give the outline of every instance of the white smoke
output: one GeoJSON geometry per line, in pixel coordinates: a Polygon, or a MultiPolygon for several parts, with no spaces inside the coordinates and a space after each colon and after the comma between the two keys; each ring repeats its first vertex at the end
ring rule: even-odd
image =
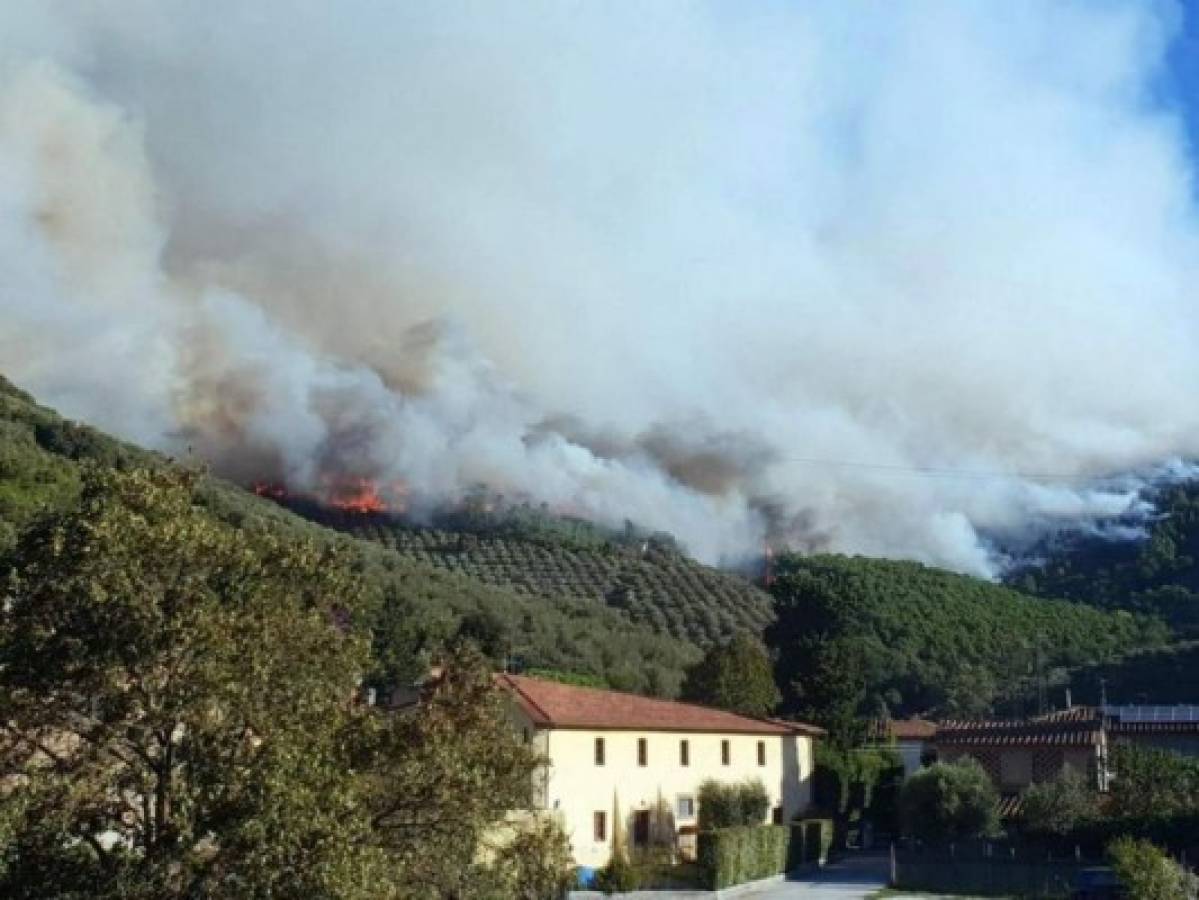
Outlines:
{"type": "Polygon", "coordinates": [[[1003,562],[982,536],[1116,518],[1137,508],[1134,488],[1093,480],[1199,454],[1199,315],[1189,293],[1199,262],[1191,167],[1179,118],[1154,98],[1163,57],[1181,15],[1172,3],[1102,2],[708,4],[165,0],[49,1],[0,9],[0,370],[70,414],[176,453],[190,445],[237,479],[278,478],[314,490],[331,474],[406,482],[417,507],[455,499],[478,483],[575,513],[669,530],[705,560],[729,559],[756,547],[768,529],[809,547],[908,557],[988,574],[1003,562]]]}

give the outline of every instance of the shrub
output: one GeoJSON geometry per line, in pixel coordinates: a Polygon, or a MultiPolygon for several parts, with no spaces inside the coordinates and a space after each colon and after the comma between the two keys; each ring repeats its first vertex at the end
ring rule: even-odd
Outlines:
{"type": "Polygon", "coordinates": [[[1067,769],[1059,779],[1034,785],[1025,793],[1021,815],[1023,825],[1028,831],[1036,833],[1063,835],[1097,820],[1100,816],[1098,792],[1091,787],[1086,778],[1072,769],[1067,769]]]}
{"type": "Polygon", "coordinates": [[[1130,896],[1139,900],[1189,900],[1196,896],[1195,879],[1157,847],[1148,841],[1126,838],[1119,838],[1111,844],[1108,851],[1116,874],[1130,896]]]}
{"type": "Polygon", "coordinates": [[[902,787],[899,799],[901,821],[904,833],[930,843],[941,843],[976,837],[989,837],[998,833],[997,794],[987,774],[975,760],[966,758],[953,764],[940,763],[915,774],[902,787]]]}
{"type": "Polygon", "coordinates": [[[701,832],[698,839],[698,860],[707,877],[707,886],[712,889],[719,889],[785,872],[793,856],[792,842],[802,842],[802,836],[797,828],[785,826],[758,826],[754,827],[732,827],[714,831],[701,832]]]}
{"type": "Polygon", "coordinates": [[[597,872],[594,883],[596,888],[606,894],[618,893],[636,890],[639,886],[638,874],[636,870],[623,854],[617,854],[612,857],[608,864],[597,872]]]}
{"type": "Polygon", "coordinates": [[[699,808],[698,815],[698,825],[701,832],[731,827],[754,826],[763,824],[769,807],[769,798],[763,783],[758,779],[750,779],[741,783],[725,783],[708,779],[701,784],[698,793],[699,808]]]}
{"type": "Polygon", "coordinates": [[[512,900],[559,900],[566,897],[576,878],[568,839],[558,819],[546,818],[523,823],[516,831],[511,841],[500,849],[488,875],[495,881],[503,896],[512,900]]]}

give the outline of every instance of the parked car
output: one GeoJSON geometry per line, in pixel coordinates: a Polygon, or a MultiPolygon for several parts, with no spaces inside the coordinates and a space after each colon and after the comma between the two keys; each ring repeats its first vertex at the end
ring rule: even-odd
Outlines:
{"type": "Polygon", "coordinates": [[[1119,900],[1129,897],[1111,868],[1098,867],[1084,869],[1078,873],[1075,879],[1074,889],[1071,894],[1071,900],[1119,900]]]}

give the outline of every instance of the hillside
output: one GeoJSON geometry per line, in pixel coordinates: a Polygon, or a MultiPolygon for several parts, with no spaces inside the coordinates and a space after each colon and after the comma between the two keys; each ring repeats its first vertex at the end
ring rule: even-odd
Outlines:
{"type": "Polygon", "coordinates": [[[1031,597],[1003,586],[909,562],[837,556],[781,557],[774,589],[779,619],[766,633],[771,644],[780,650],[780,680],[784,688],[796,679],[807,684],[806,690],[790,692],[788,700],[794,711],[819,714],[811,706],[842,707],[844,712],[872,715],[885,709],[891,714],[982,714],[999,707],[1018,706],[1036,697],[1038,682],[1049,683],[1066,668],[1109,662],[1134,649],[1163,647],[1171,638],[1168,628],[1155,619],[1126,612],[1105,612],[1080,603],[1031,597]]]}
{"type": "Polygon", "coordinates": [[[1069,598],[1107,609],[1121,609],[1159,615],[1185,637],[1199,637],[1199,481],[1189,481],[1151,490],[1144,498],[1157,512],[1142,541],[1115,541],[1088,535],[1065,535],[1033,552],[1042,562],[1020,568],[1009,576],[1009,583],[1028,593],[1069,598]]]}
{"type": "MultiPolygon", "coordinates": [[[[417,673],[438,645],[461,630],[474,635],[498,657],[519,657],[527,665],[594,676],[612,686],[669,695],[676,694],[685,667],[699,655],[693,645],[658,634],[600,603],[564,595],[526,595],[494,586],[396,552],[375,542],[356,540],[313,523],[229,483],[210,477],[205,480],[203,496],[212,516],[245,528],[265,528],[320,542],[337,541],[347,546],[368,583],[371,607],[361,611],[376,631],[377,680],[387,681],[417,673]]],[[[78,490],[81,466],[168,465],[166,458],[106,436],[91,428],[64,419],[0,376],[0,555],[11,545],[20,529],[42,510],[67,505],[78,490]]]]}
{"type": "MultiPolygon", "coordinates": [[[[216,478],[206,478],[204,496],[211,515],[246,528],[266,528],[313,540],[341,542],[349,548],[371,588],[372,608],[362,611],[376,632],[377,681],[386,682],[416,674],[439,645],[459,632],[473,636],[496,659],[597,680],[611,686],[673,696],[698,648],[742,628],[762,633],[778,659],[778,672],[789,710],[817,717],[846,702],[858,713],[975,712],[1017,708],[1035,698],[1039,686],[1062,685],[1068,670],[1075,670],[1079,690],[1104,676],[1114,683],[1122,654],[1147,649],[1127,662],[1129,684],[1142,684],[1187,658],[1167,650],[1169,631],[1151,617],[1026,595],[1014,589],[910,563],[848,557],[783,557],[774,591],[781,617],[775,622],[775,600],[743,578],[700,565],[682,555],[666,537],[611,533],[587,523],[555,519],[530,511],[479,517],[469,508],[426,528],[383,516],[348,515],[292,499],[292,510],[216,478]],[[792,684],[798,678],[807,683],[802,697],[792,684]]],[[[167,465],[166,459],[62,418],[0,378],[0,553],[38,510],[68,503],[78,487],[80,466],[167,465]]],[[[1075,574],[1072,594],[1085,593],[1085,574],[1075,574]]]]}
{"type": "Polygon", "coordinates": [[[315,512],[328,525],[377,542],[405,558],[504,588],[522,596],[547,598],[570,597],[606,604],[660,633],[701,644],[719,641],[742,629],[758,633],[773,619],[771,597],[744,578],[696,563],[662,540],[648,539],[642,541],[582,540],[575,537],[556,538],[540,529],[532,537],[482,522],[457,530],[407,524],[383,517],[340,516],[315,512]]]}

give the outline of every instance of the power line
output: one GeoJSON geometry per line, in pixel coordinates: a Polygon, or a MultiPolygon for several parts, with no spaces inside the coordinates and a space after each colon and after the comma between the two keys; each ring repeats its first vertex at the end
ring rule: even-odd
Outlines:
{"type": "Polygon", "coordinates": [[[779,462],[788,462],[833,468],[844,468],[923,476],[987,480],[1008,479],[1093,482],[1101,479],[1096,477],[1077,474],[966,469],[875,463],[825,459],[787,455],[774,458],[779,462]]]}

